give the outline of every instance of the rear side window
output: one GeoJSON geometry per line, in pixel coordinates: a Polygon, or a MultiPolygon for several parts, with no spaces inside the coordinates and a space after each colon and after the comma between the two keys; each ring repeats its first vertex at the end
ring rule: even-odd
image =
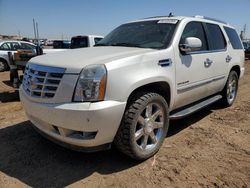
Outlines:
{"type": "Polygon", "coordinates": [[[21,49],[35,49],[36,47],[26,43],[21,43],[21,49]]]}
{"type": "Polygon", "coordinates": [[[73,37],[71,40],[71,47],[72,49],[79,48],[88,47],[88,37],[73,37]]]}
{"type": "Polygon", "coordinates": [[[206,25],[208,33],[209,49],[212,50],[221,50],[226,48],[226,44],[225,39],[221,30],[219,26],[215,24],[206,23],[206,25]]]}
{"type": "Polygon", "coordinates": [[[206,51],[208,50],[207,43],[204,30],[201,22],[191,22],[187,24],[185,28],[181,37],[180,44],[184,44],[186,38],[191,37],[195,37],[200,39],[202,43],[202,47],[197,51],[206,51]]]}
{"type": "Polygon", "coordinates": [[[241,42],[237,33],[234,29],[227,27],[224,26],[224,28],[226,32],[228,37],[229,37],[230,43],[231,43],[233,48],[236,49],[243,49],[241,42]]]}

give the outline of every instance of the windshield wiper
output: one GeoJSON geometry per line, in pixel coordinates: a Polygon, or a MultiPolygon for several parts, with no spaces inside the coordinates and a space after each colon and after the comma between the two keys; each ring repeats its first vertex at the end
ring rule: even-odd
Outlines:
{"type": "Polygon", "coordinates": [[[93,46],[111,46],[109,44],[103,43],[99,43],[98,45],[98,43],[93,46]]]}
{"type": "Polygon", "coordinates": [[[123,42],[124,43],[114,43],[109,45],[112,46],[119,46],[132,47],[137,47],[141,48],[142,47],[138,44],[131,43],[127,43],[123,42]]]}
{"type": "Polygon", "coordinates": [[[129,47],[133,47],[144,48],[138,44],[131,43],[127,43],[123,42],[124,43],[113,43],[109,44],[105,43],[100,43],[93,46],[120,46],[129,47]]]}

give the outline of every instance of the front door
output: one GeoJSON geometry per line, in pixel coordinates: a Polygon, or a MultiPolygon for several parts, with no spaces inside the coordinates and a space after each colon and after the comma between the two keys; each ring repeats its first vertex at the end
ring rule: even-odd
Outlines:
{"type": "Polygon", "coordinates": [[[203,98],[212,94],[212,91],[210,90],[212,74],[212,66],[211,61],[209,58],[207,37],[206,36],[204,28],[204,24],[201,22],[192,22],[186,23],[186,25],[180,38],[180,44],[184,44],[185,39],[188,37],[195,37],[200,39],[202,43],[202,47],[199,50],[190,52],[185,54],[179,51],[178,50],[179,54],[176,54],[176,86],[177,90],[176,95],[175,109],[176,108],[186,105],[203,98]]]}

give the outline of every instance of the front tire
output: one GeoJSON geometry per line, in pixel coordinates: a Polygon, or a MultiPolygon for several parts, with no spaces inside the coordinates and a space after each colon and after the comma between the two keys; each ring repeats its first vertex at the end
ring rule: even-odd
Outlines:
{"type": "Polygon", "coordinates": [[[129,105],[124,115],[120,126],[116,136],[114,142],[118,149],[125,154],[137,160],[144,160],[152,156],[157,153],[163,142],[167,132],[169,124],[169,118],[168,105],[164,98],[160,95],[155,93],[145,93],[147,94],[142,94],[135,98],[129,105]]]}
{"type": "Polygon", "coordinates": [[[8,70],[8,65],[6,61],[2,59],[0,59],[0,72],[4,72],[4,71],[8,70]]]}
{"type": "Polygon", "coordinates": [[[238,89],[238,75],[235,71],[231,71],[229,75],[225,86],[222,92],[222,97],[223,95],[222,101],[224,106],[227,107],[232,106],[232,105],[234,102],[236,98],[238,89]]]}

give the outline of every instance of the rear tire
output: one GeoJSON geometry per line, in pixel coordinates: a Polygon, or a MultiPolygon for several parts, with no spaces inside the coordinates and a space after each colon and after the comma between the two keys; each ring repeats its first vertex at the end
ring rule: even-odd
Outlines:
{"type": "Polygon", "coordinates": [[[223,95],[222,102],[225,107],[233,106],[232,105],[234,102],[236,98],[238,89],[238,76],[236,72],[235,71],[231,71],[229,75],[225,86],[222,92],[222,97],[223,95]]]}
{"type": "Polygon", "coordinates": [[[144,160],[152,156],[157,153],[163,142],[167,132],[169,125],[169,118],[168,105],[164,98],[160,95],[155,93],[145,93],[147,94],[142,94],[135,98],[128,106],[123,117],[122,121],[115,138],[114,143],[119,150],[125,154],[137,160],[144,160]]]}

